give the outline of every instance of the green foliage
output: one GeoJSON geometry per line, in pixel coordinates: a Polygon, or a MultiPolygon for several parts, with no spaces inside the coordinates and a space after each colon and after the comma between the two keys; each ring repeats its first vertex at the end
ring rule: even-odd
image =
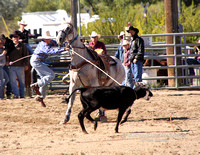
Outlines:
{"type": "MultiPolygon", "coordinates": [[[[199,20],[200,14],[200,6],[195,6],[193,2],[192,5],[191,4],[188,8],[187,6],[183,4],[182,8],[182,12],[180,17],[181,23],[183,26],[183,32],[200,32],[200,24],[199,20]]],[[[197,41],[199,37],[200,36],[194,36],[191,38],[187,38],[186,42],[197,42],[197,41]]]]}
{"type": "MultiPolygon", "coordinates": [[[[99,10],[99,12],[100,20],[97,21],[93,23],[89,23],[87,26],[89,30],[85,31],[82,28],[83,35],[87,36],[92,32],[90,31],[95,31],[100,34],[103,35],[117,35],[122,31],[124,31],[126,26],[128,26],[128,22],[131,22],[131,24],[139,29],[139,34],[153,34],[164,33],[165,31],[165,21],[164,8],[164,4],[160,2],[157,4],[153,4],[148,7],[149,12],[146,19],[145,17],[144,19],[143,11],[143,7],[139,4],[137,4],[133,6],[129,5],[126,10],[123,7],[115,8],[112,11],[106,12],[99,10]],[[110,17],[111,18],[115,19],[113,21],[109,21],[110,17]],[[147,24],[146,22],[147,19],[147,24]]],[[[118,41],[115,39],[105,39],[103,40],[107,43],[116,42],[118,41]]],[[[155,41],[163,41],[164,38],[155,38],[154,42],[155,41]]]]}
{"type": "Polygon", "coordinates": [[[57,10],[58,7],[57,2],[58,1],[52,0],[29,0],[28,4],[26,8],[27,11],[29,12],[44,11],[49,11],[49,10],[53,11],[57,10]]]}

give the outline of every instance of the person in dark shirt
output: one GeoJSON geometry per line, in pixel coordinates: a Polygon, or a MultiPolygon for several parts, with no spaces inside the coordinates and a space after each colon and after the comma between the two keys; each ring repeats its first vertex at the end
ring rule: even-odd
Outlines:
{"type": "MultiPolygon", "coordinates": [[[[134,26],[130,26],[128,30],[127,31],[130,35],[131,36],[130,47],[130,52],[129,59],[131,63],[131,67],[135,82],[142,82],[142,73],[143,69],[144,53],[144,40],[140,37],[138,35],[139,31],[138,29],[133,27],[134,26]]],[[[132,88],[135,88],[135,84],[134,87],[132,88]]]]}
{"type": "Polygon", "coordinates": [[[20,41],[26,45],[27,49],[28,49],[30,54],[33,54],[33,50],[30,46],[28,41],[29,37],[29,31],[28,31],[24,28],[27,26],[26,22],[22,20],[23,21],[18,22],[19,28],[20,33],[21,31],[20,37],[20,41]]]}
{"type": "MultiPolygon", "coordinates": [[[[14,98],[24,98],[25,79],[24,69],[25,70],[27,70],[28,69],[29,59],[27,58],[25,59],[23,59],[17,62],[12,64],[9,69],[10,76],[10,80],[12,89],[14,96],[14,98]],[[18,87],[16,79],[17,76],[19,83],[19,89],[18,87]]],[[[13,62],[21,58],[29,55],[28,49],[26,47],[23,43],[19,41],[20,37],[20,32],[15,30],[13,34],[10,34],[10,38],[12,39],[15,46],[15,47],[8,55],[8,62],[13,62]]]]}

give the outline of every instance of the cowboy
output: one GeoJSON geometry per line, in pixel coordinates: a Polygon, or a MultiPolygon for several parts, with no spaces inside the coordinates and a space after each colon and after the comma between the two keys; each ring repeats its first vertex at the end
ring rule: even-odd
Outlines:
{"type": "Polygon", "coordinates": [[[24,21],[22,20],[18,22],[19,28],[20,33],[21,31],[20,40],[21,42],[25,44],[31,55],[32,53],[33,55],[33,50],[30,46],[28,42],[29,34],[29,30],[28,32],[25,28],[27,25],[28,24],[24,21]]]}
{"type": "MultiPolygon", "coordinates": [[[[17,97],[24,98],[25,79],[24,69],[25,70],[29,69],[28,68],[29,61],[27,58],[13,64],[9,69],[10,79],[12,89],[14,96],[13,98],[19,98],[17,97]],[[19,83],[19,89],[18,87],[16,79],[17,76],[19,83]]],[[[19,31],[14,31],[13,33],[9,35],[11,39],[12,39],[15,46],[15,47],[12,51],[8,53],[8,60],[9,62],[13,62],[16,61],[16,60],[29,55],[28,49],[26,48],[25,44],[24,44],[19,41],[21,32],[19,31]]]]}
{"type": "Polygon", "coordinates": [[[132,64],[131,65],[132,72],[135,80],[135,84],[137,82],[142,82],[142,72],[144,57],[144,40],[140,37],[138,35],[139,31],[138,29],[133,27],[134,26],[130,26],[128,30],[127,31],[130,35],[131,36],[130,47],[130,54],[129,59],[132,64]]]}
{"type": "MultiPolygon", "coordinates": [[[[55,49],[51,47],[57,46],[57,45],[56,41],[54,41],[52,36],[51,36],[49,31],[46,31],[46,32],[45,36],[37,38],[42,40],[37,46],[32,56],[30,61],[31,65],[36,71],[39,76],[40,76],[40,80],[38,82],[31,84],[31,88],[33,88],[37,94],[37,95],[35,98],[35,100],[40,102],[42,103],[44,98],[46,97],[46,90],[49,82],[50,82],[54,79],[55,75],[55,73],[45,64],[44,63],[46,59],[47,59],[49,55],[52,55],[60,53],[66,50],[67,49],[61,48],[59,48],[55,49]]],[[[42,106],[44,106],[43,103],[42,106]]]]}
{"type": "Polygon", "coordinates": [[[100,38],[100,34],[98,34],[94,31],[93,30],[90,36],[91,40],[91,42],[89,44],[90,47],[99,54],[107,54],[107,51],[104,43],[99,41],[98,39],[100,38]]]}

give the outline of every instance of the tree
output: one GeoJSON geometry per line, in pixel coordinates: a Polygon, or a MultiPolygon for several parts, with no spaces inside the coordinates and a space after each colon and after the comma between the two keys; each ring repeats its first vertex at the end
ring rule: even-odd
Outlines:
{"type": "Polygon", "coordinates": [[[17,15],[19,16],[21,13],[24,7],[27,3],[27,0],[1,0],[0,3],[0,15],[4,17],[7,20],[13,20],[16,16],[17,15]]]}

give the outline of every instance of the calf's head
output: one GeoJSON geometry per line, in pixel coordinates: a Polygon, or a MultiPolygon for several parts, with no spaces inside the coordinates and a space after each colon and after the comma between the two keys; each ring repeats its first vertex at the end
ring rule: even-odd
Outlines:
{"type": "Polygon", "coordinates": [[[153,95],[154,94],[150,91],[150,87],[149,86],[144,84],[145,83],[136,83],[135,86],[136,86],[134,90],[135,90],[137,97],[137,99],[142,98],[147,99],[145,100],[149,100],[153,95]]]}

